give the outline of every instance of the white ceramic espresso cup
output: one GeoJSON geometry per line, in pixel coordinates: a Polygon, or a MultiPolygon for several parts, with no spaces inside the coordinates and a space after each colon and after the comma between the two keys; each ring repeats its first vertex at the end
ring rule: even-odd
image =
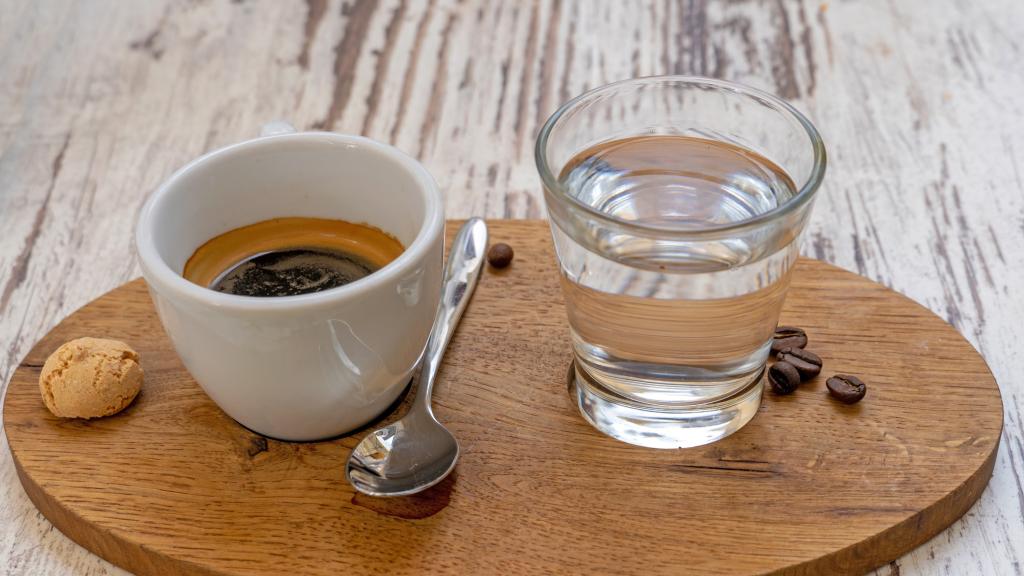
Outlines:
{"type": "Polygon", "coordinates": [[[392,147],[361,137],[321,132],[289,133],[277,123],[264,136],[208,153],[175,172],[144,204],[135,235],[142,269],[163,326],[187,369],[212,399],[232,418],[254,431],[278,439],[304,441],[332,437],[365,425],[394,402],[409,380],[424,347],[440,297],[444,225],[443,200],[434,180],[418,162],[392,147]],[[305,295],[259,298],[220,293],[184,280],[181,274],[188,258],[206,241],[229,230],[272,218],[289,216],[338,219],[373,225],[397,237],[406,249],[396,260],[368,276],[344,286],[305,295]]]}

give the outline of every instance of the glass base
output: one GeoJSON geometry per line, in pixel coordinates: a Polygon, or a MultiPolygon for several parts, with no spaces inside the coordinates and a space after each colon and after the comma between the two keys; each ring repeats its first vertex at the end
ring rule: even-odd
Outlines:
{"type": "Polygon", "coordinates": [[[621,396],[610,391],[592,378],[574,362],[572,372],[575,376],[570,383],[570,393],[575,397],[581,414],[593,426],[607,435],[627,443],[646,447],[666,449],[692,447],[708,444],[723,438],[742,428],[756,413],[762,399],[764,368],[747,384],[734,394],[711,403],[684,407],[638,402],[621,396]]]}

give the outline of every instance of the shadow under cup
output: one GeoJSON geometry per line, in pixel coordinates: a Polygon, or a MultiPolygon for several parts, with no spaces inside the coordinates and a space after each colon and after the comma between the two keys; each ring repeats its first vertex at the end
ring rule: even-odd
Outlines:
{"type": "Polygon", "coordinates": [[[418,162],[393,148],[364,138],[327,133],[299,133],[258,138],[213,152],[178,170],[144,205],[135,236],[141,265],[160,319],[184,365],[209,396],[231,417],[258,433],[285,440],[315,440],[337,436],[366,424],[391,405],[403,390],[424,347],[439,300],[444,228],[443,201],[433,180],[418,162]],[[268,219],[291,216],[336,219],[372,225],[395,236],[406,249],[396,259],[370,275],[340,287],[298,296],[259,298],[221,293],[189,282],[181,276],[185,263],[199,246],[221,233],[268,219]]]}
{"type": "Polygon", "coordinates": [[[798,254],[798,240],[808,218],[826,164],[824,147],[814,126],[793,107],[763,91],[718,80],[684,77],[654,77],[623,81],[595,89],[563,105],[543,126],[535,150],[561,273],[575,356],[575,395],[582,415],[600,431],[629,443],[661,449],[704,445],[735,432],[752,418],[760,405],[763,377],[773,335],[798,254]]]}

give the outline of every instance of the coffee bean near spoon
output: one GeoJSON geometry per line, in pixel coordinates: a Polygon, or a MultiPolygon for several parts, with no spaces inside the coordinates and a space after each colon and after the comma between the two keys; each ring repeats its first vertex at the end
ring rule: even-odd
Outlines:
{"type": "Polygon", "coordinates": [[[506,268],[512,261],[514,257],[514,251],[511,246],[505,243],[496,243],[490,247],[487,253],[488,264],[492,267],[498,269],[506,268]]]}
{"type": "Polygon", "coordinates": [[[798,372],[802,380],[806,381],[815,377],[820,373],[823,363],[820,357],[814,353],[801,348],[791,347],[786,347],[778,352],[775,358],[779,361],[784,361],[794,366],[798,372]]]}

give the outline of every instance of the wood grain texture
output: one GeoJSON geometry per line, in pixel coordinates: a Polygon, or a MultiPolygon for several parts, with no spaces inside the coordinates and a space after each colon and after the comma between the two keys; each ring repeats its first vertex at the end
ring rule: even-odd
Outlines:
{"type": "MultiPolygon", "coordinates": [[[[1024,88],[1021,29],[1024,4],[1011,0],[927,0],[573,1],[393,0],[350,2],[335,0],[153,0],[142,2],[51,0],[40,2],[0,2],[0,322],[0,382],[6,382],[33,343],[70,312],[139,273],[131,243],[132,227],[144,197],[176,168],[204,151],[250,137],[268,119],[285,118],[304,128],[319,126],[385,140],[421,158],[446,191],[448,216],[543,217],[540,189],[532,163],[532,137],[557,104],[597,84],[637,75],[692,72],[746,82],[784,95],[816,121],[829,147],[831,163],[806,239],[805,253],[879,280],[930,308],[954,324],[986,358],[1003,387],[1007,422],[993,480],[978,504],[959,523],[878,574],[1022,574],[1024,564],[1024,394],[1021,381],[1024,302],[1016,292],[1024,277],[1024,112],[1017,101],[1024,88]]],[[[0,574],[32,575],[121,573],[68,541],[40,517],[19,486],[7,450],[0,449],[0,574]]]]}
{"type": "MultiPolygon", "coordinates": [[[[956,331],[926,309],[880,285],[813,259],[799,262],[781,321],[805,327],[828,373],[856,373],[870,384],[867,399],[850,407],[829,398],[821,375],[790,396],[767,395],[757,416],[739,432],[712,445],[686,450],[645,450],[607,438],[584,423],[566,389],[569,334],[548,227],[544,221],[490,221],[492,239],[514,241],[518,255],[510,268],[486,273],[445,357],[435,394],[436,414],[461,441],[457,476],[412,499],[377,499],[358,496],[343,478],[342,463],[367,430],[331,442],[291,443],[269,440],[244,429],[219,410],[188,375],[161,329],[143,280],[132,281],[69,316],[33,348],[13,376],[4,405],[4,426],[19,474],[31,499],[65,534],[116,563],[140,574],[422,574],[596,574],[855,574],[890,561],[945,528],[977,500],[992,473],[1003,421],[998,388],[983,360],[956,331]],[[141,397],[124,413],[94,422],[53,418],[38,398],[39,367],[60,343],[92,333],[125,340],[139,351],[147,379],[141,397]],[[945,401],[935,402],[934,390],[942,387],[945,401]]],[[[459,226],[448,225],[449,240],[459,226]]]]}

